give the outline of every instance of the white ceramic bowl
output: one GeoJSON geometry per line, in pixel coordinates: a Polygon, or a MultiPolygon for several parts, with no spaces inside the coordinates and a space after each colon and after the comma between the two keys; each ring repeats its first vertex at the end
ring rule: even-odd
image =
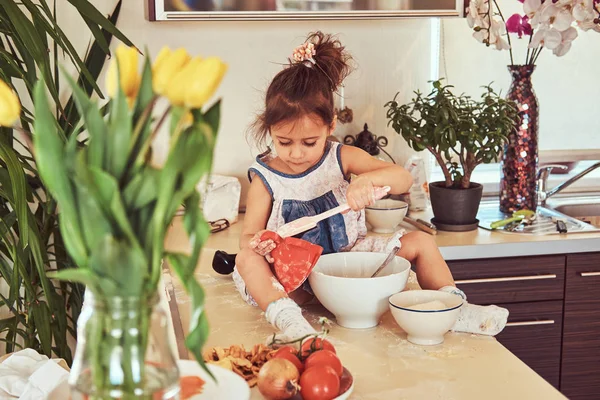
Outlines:
{"type": "Polygon", "coordinates": [[[395,294],[389,298],[389,307],[395,320],[398,324],[407,334],[407,339],[412,343],[420,345],[436,345],[444,342],[444,336],[452,327],[456,321],[464,301],[460,296],[454,294],[432,290],[413,290],[395,294]],[[445,306],[432,310],[419,310],[413,309],[414,306],[425,303],[434,302],[442,302],[445,306]]]}
{"type": "Polygon", "coordinates": [[[410,269],[410,262],[403,258],[397,256],[374,278],[370,278],[378,266],[383,262],[387,255],[383,253],[349,252],[322,255],[308,278],[314,294],[324,307],[334,314],[339,325],[348,328],[362,329],[377,326],[381,317],[388,310],[388,299],[390,295],[402,291],[405,287],[410,269]]]}
{"type": "Polygon", "coordinates": [[[365,209],[367,223],[371,226],[373,232],[380,233],[391,233],[395,231],[397,227],[403,220],[407,213],[408,207],[407,203],[399,200],[387,199],[379,200],[365,209]]]}

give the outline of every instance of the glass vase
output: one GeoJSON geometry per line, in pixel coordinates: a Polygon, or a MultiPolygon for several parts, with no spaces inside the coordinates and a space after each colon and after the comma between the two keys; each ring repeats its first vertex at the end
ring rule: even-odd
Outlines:
{"type": "Polygon", "coordinates": [[[128,297],[96,298],[88,289],[81,314],[78,320],[78,338],[74,360],[69,379],[73,400],[106,400],[121,399],[173,400],[179,398],[179,374],[174,353],[168,341],[168,314],[160,302],[157,293],[150,298],[128,297]]]}
{"type": "Polygon", "coordinates": [[[512,82],[508,91],[507,98],[515,102],[518,109],[518,120],[516,128],[509,136],[509,141],[505,144],[501,162],[500,197],[500,211],[508,213],[523,209],[536,210],[537,203],[536,178],[538,163],[538,102],[531,83],[531,76],[535,68],[535,65],[508,65],[512,78],[512,82]]]}

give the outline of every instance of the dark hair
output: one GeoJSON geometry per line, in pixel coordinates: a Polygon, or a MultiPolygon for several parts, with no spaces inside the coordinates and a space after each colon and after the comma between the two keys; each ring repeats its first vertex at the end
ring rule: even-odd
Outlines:
{"type": "Polygon", "coordinates": [[[293,120],[309,114],[316,114],[326,125],[332,125],[334,118],[334,93],[352,69],[350,65],[351,57],[345,50],[340,41],[329,35],[318,31],[309,34],[305,42],[314,43],[315,53],[314,57],[315,63],[308,61],[299,62],[289,59],[290,64],[276,75],[269,86],[266,93],[264,112],[258,116],[251,128],[253,137],[259,145],[264,144],[271,127],[285,121],[293,120]]]}

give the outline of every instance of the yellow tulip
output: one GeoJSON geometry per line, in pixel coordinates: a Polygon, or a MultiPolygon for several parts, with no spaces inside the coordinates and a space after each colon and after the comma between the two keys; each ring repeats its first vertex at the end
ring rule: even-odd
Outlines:
{"type": "Polygon", "coordinates": [[[172,52],[171,49],[166,46],[164,46],[160,51],[156,58],[154,62],[153,71],[154,72],[167,58],[171,56],[172,52]]]}
{"type": "Polygon", "coordinates": [[[227,65],[216,57],[209,57],[194,67],[193,75],[187,85],[185,92],[184,104],[190,108],[201,108],[213,95],[220,83],[227,69],[227,65]]]}
{"type": "Polygon", "coordinates": [[[106,89],[109,96],[114,97],[117,91],[117,80],[118,72],[120,73],[120,84],[126,97],[131,98],[135,97],[139,88],[141,77],[138,70],[138,52],[135,48],[122,45],[116,49],[116,59],[112,59],[107,72],[106,83],[106,89]],[[119,67],[119,72],[117,69],[117,62],[119,67]]]}
{"type": "Polygon", "coordinates": [[[167,88],[177,73],[182,70],[192,57],[183,49],[178,49],[173,52],[165,46],[158,55],[153,68],[153,88],[155,93],[161,95],[165,94],[167,88]]]}
{"type": "Polygon", "coordinates": [[[0,126],[10,127],[19,119],[21,110],[21,106],[18,98],[16,94],[9,85],[0,79],[0,126]]]}
{"type": "Polygon", "coordinates": [[[203,60],[199,57],[195,57],[186,64],[184,68],[177,73],[170,81],[165,94],[172,105],[179,106],[183,106],[185,102],[185,98],[186,92],[196,75],[195,72],[203,60]]]}

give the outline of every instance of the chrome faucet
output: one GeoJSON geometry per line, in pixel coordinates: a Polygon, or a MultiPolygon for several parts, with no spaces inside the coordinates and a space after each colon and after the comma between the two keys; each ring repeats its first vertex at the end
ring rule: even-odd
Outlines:
{"type": "Polygon", "coordinates": [[[551,170],[556,168],[565,170],[567,167],[563,165],[547,165],[540,168],[537,173],[537,185],[538,205],[545,206],[547,199],[559,192],[563,190],[594,170],[600,167],[600,160],[583,171],[567,180],[559,184],[553,188],[547,191],[546,188],[547,184],[547,180],[551,170]]]}

